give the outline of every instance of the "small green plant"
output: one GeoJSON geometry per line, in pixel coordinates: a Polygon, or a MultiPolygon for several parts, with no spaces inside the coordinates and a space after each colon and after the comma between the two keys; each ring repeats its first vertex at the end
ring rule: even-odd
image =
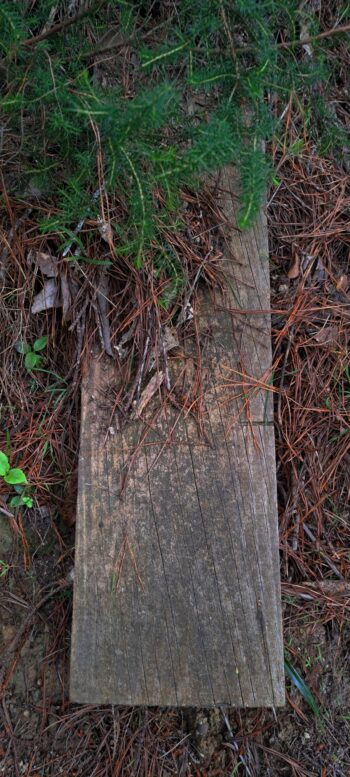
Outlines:
{"type": "Polygon", "coordinates": [[[26,493],[26,490],[28,483],[26,476],[22,469],[18,468],[11,468],[8,457],[4,452],[0,451],[0,476],[7,485],[13,486],[17,494],[11,498],[10,503],[11,507],[18,507],[23,506],[28,507],[32,507],[33,503],[33,499],[26,493]]]}
{"type": "MultiPolygon", "coordinates": [[[[198,185],[201,177],[232,162],[240,172],[240,227],[251,227],[262,203],[271,174],[272,160],[262,147],[270,142],[283,152],[284,107],[294,102],[300,106],[300,138],[289,146],[290,157],[303,153],[304,143],[318,144],[326,154],[344,155],[347,144],[347,134],[325,92],[343,78],[332,52],[333,30],[324,30],[325,13],[311,4],[300,4],[299,0],[186,0],[167,4],[146,0],[103,0],[89,3],[85,12],[48,29],[47,20],[61,15],[55,0],[18,1],[2,0],[0,7],[0,48],[4,86],[0,106],[6,136],[18,142],[18,171],[8,176],[7,187],[13,197],[21,200],[26,190],[55,203],[55,209],[41,219],[40,230],[65,244],[80,241],[74,227],[88,214],[94,219],[99,215],[99,198],[91,194],[97,189],[96,158],[103,172],[103,189],[106,196],[117,194],[120,215],[112,227],[116,231],[117,256],[130,258],[139,270],[154,252],[165,248],[164,231],[172,229],[178,216],[181,189],[198,185]],[[131,49],[137,66],[130,68],[130,86],[127,99],[118,65],[114,80],[107,86],[99,74],[98,48],[113,33],[131,49]],[[313,49],[311,54],[302,46],[304,35],[313,49]],[[93,50],[91,40],[101,41],[93,50]]],[[[348,2],[337,2],[336,27],[348,13],[348,2]]],[[[167,263],[175,296],[179,274],[175,263],[167,263]]],[[[87,253],[88,236],[81,241],[81,261],[96,262],[87,253]]],[[[29,369],[37,368],[36,351],[26,354],[29,369]]]]}
{"type": "Polygon", "coordinates": [[[316,717],[321,717],[321,711],[308,685],[295,668],[290,662],[286,656],[285,658],[284,665],[286,674],[297,689],[301,694],[305,701],[314,713],[316,717]]]}
{"type": "Polygon", "coordinates": [[[5,561],[1,560],[0,561],[0,578],[4,577],[9,571],[10,567],[5,561]]]}
{"type": "Polygon", "coordinates": [[[24,365],[28,372],[32,372],[35,368],[36,369],[40,368],[43,362],[43,358],[40,354],[41,351],[43,351],[47,344],[48,340],[48,336],[46,335],[35,340],[32,346],[25,342],[20,342],[15,345],[17,352],[25,356],[24,365]]]}

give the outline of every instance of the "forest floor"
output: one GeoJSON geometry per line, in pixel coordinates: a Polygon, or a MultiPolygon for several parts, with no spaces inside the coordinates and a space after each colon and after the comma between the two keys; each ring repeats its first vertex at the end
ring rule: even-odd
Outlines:
{"type": "MultiPolygon", "coordinates": [[[[47,394],[25,369],[19,355],[5,344],[5,360],[12,384],[3,378],[4,390],[15,417],[10,447],[22,453],[21,464],[33,483],[37,472],[35,508],[10,516],[4,493],[0,515],[1,557],[1,645],[5,657],[2,683],[1,775],[35,777],[61,774],[70,776],[141,775],[310,775],[342,777],[350,773],[350,701],[349,460],[350,375],[349,370],[349,234],[346,219],[348,175],[340,168],[313,155],[311,150],[282,160],[279,167],[280,187],[273,189],[268,204],[272,295],[273,363],[276,398],[276,439],[285,650],[289,662],[304,681],[299,688],[287,678],[287,706],[275,712],[263,709],[248,711],[126,709],[72,705],[68,699],[68,673],[74,556],[75,478],[79,408],[78,388],[51,392],[52,408],[47,413],[47,394]]],[[[9,344],[18,310],[10,306],[2,336],[9,344]]],[[[28,233],[23,229],[18,235],[22,256],[27,254],[28,233]]],[[[45,367],[56,375],[60,354],[45,367]]],[[[33,325],[32,339],[42,333],[33,325]]]]}
{"type": "MultiPolygon", "coordinates": [[[[69,703],[68,680],[74,561],[74,534],[79,426],[80,358],[88,349],[82,322],[87,314],[65,323],[61,309],[53,308],[34,315],[31,306],[53,270],[44,239],[37,229],[35,208],[14,204],[3,189],[6,217],[2,224],[3,243],[0,270],[4,291],[0,304],[1,390],[0,449],[16,456],[16,463],[28,476],[34,503],[31,509],[12,511],[7,486],[0,484],[0,645],[2,658],[1,685],[0,775],[8,777],[155,777],[177,775],[184,777],[345,777],[350,774],[350,375],[349,342],[350,291],[349,172],[344,164],[319,156],[303,131],[302,106],[290,103],[283,116],[284,142],[270,149],[277,178],[267,197],[270,250],[273,365],[280,541],[285,651],[288,664],[299,675],[286,676],[287,706],[278,710],[192,710],[82,706],[69,703]],[[47,337],[41,372],[28,371],[16,346],[21,331],[31,348],[38,338],[47,337]]],[[[205,192],[184,196],[191,241],[200,212],[202,218],[215,219],[212,196],[205,192]]],[[[95,268],[86,267],[86,283],[90,290],[96,280],[95,268]]],[[[206,246],[197,244],[196,251],[206,253],[206,246]]],[[[332,102],[347,102],[335,94],[332,102]]],[[[343,124],[350,124],[344,107],[343,124]]],[[[62,285],[63,308],[66,287],[62,285]]]]}

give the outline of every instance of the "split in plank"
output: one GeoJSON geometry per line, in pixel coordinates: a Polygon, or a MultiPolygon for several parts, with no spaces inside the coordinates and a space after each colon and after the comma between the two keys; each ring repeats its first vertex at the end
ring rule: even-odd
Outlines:
{"type": "MultiPolygon", "coordinates": [[[[271,368],[269,268],[266,222],[262,212],[253,229],[243,233],[232,229],[229,249],[223,258],[226,291],[202,295],[198,325],[207,340],[204,366],[209,379],[205,395],[204,436],[200,436],[191,415],[151,403],[140,420],[132,420],[123,430],[107,436],[106,398],[116,381],[116,368],[111,359],[92,357],[83,388],[70,693],[73,701],[88,703],[197,706],[278,706],[284,703],[284,688],[272,395],[269,384],[271,368]],[[238,383],[252,383],[248,401],[238,383]],[[126,487],[120,493],[127,472],[126,487]]],[[[229,221],[235,222],[236,202],[232,170],[223,172],[221,205],[229,221]]]]}

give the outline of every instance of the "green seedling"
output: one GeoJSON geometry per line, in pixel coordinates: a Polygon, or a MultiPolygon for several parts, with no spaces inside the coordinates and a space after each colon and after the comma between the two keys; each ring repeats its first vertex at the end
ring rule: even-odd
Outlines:
{"type": "Polygon", "coordinates": [[[28,483],[26,476],[22,469],[18,468],[11,468],[7,455],[4,452],[0,451],[0,476],[7,485],[13,486],[16,493],[16,495],[11,498],[9,503],[11,507],[18,507],[23,506],[28,507],[32,507],[33,503],[33,499],[26,493],[26,490],[28,483]]]}
{"type": "Polygon", "coordinates": [[[10,567],[5,561],[1,560],[0,561],[0,578],[4,577],[9,571],[10,567]]]}
{"type": "Polygon", "coordinates": [[[18,353],[24,355],[24,365],[28,372],[31,372],[35,369],[40,368],[43,362],[43,358],[39,353],[44,350],[48,341],[48,336],[46,335],[35,340],[32,346],[23,341],[17,343],[15,347],[18,353]]]}

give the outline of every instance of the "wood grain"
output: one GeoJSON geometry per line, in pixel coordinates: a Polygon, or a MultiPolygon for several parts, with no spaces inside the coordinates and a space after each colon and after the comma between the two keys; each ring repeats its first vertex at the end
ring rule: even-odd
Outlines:
{"type": "MultiPolygon", "coordinates": [[[[70,693],[73,702],[96,703],[198,706],[222,705],[243,706],[278,706],[284,704],[284,682],[279,569],[274,438],[272,419],[272,394],[269,387],[271,369],[269,267],[265,216],[262,212],[253,230],[242,233],[233,228],[223,261],[226,283],[226,293],[202,297],[199,326],[208,343],[205,353],[206,384],[204,424],[205,439],[199,435],[194,420],[183,412],[181,419],[169,406],[162,410],[151,402],[141,419],[130,423],[123,432],[107,435],[110,387],[116,380],[115,365],[107,358],[92,357],[83,387],[70,693]],[[242,397],[241,376],[250,387],[242,397]],[[136,456],[135,451],[141,438],[145,441],[136,456]],[[127,472],[127,485],[119,495],[127,472]]],[[[222,207],[234,225],[236,204],[233,172],[228,168],[222,179],[222,207]]]]}

